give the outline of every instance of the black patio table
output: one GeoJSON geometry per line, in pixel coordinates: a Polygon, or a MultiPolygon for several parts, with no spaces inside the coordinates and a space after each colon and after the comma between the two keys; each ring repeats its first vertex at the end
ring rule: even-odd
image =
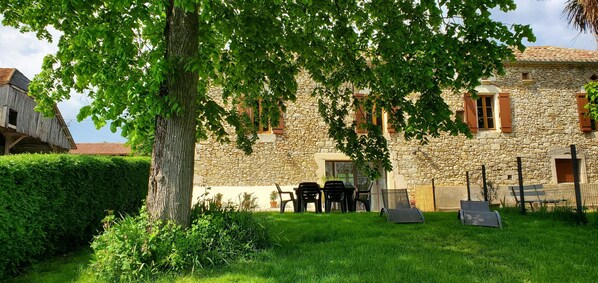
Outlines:
{"type": "Polygon", "coordinates": [[[354,204],[354,198],[355,188],[352,184],[348,183],[345,183],[345,199],[347,206],[348,211],[351,212],[355,212],[356,210],[354,204]]]}

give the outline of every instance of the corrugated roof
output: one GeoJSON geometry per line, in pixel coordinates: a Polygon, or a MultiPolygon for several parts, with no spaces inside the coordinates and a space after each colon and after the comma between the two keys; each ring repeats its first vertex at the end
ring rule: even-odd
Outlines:
{"type": "Polygon", "coordinates": [[[565,63],[598,63],[598,51],[577,49],[556,47],[552,46],[531,46],[526,48],[524,52],[515,51],[516,61],[519,62],[565,63]]]}
{"type": "Polygon", "coordinates": [[[73,154],[94,155],[121,155],[119,156],[129,155],[131,152],[131,148],[121,143],[77,143],[77,149],[71,150],[68,152],[73,154]]]}

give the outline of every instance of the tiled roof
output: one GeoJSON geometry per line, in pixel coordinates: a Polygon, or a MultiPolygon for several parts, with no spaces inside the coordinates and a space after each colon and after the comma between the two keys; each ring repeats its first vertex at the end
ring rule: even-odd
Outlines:
{"type": "Polygon", "coordinates": [[[120,156],[129,155],[131,152],[131,148],[123,144],[119,143],[77,143],[77,149],[72,150],[68,153],[74,154],[93,155],[109,155],[120,156]]]}
{"type": "Polygon", "coordinates": [[[531,46],[526,48],[523,53],[516,51],[515,54],[517,62],[531,62],[554,63],[598,63],[598,51],[587,50],[546,46],[531,46]]]}
{"type": "Polygon", "coordinates": [[[17,69],[13,68],[0,68],[0,85],[9,84],[19,88],[27,93],[30,80],[17,69]]]}
{"type": "Polygon", "coordinates": [[[14,68],[0,68],[0,85],[8,84],[10,81],[15,70],[14,68]]]}

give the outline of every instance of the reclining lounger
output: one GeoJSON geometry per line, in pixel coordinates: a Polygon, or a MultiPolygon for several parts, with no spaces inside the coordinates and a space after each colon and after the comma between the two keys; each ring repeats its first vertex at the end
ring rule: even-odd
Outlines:
{"type": "Polygon", "coordinates": [[[459,217],[463,225],[467,225],[482,226],[502,228],[502,223],[500,215],[497,211],[490,211],[488,201],[467,201],[461,200],[461,208],[459,212],[459,217]]]}
{"type": "Polygon", "coordinates": [[[382,190],[382,193],[384,206],[381,211],[381,214],[385,214],[388,222],[395,223],[424,223],[424,217],[421,211],[417,208],[411,208],[408,195],[407,190],[403,189],[397,190],[382,190]]]}

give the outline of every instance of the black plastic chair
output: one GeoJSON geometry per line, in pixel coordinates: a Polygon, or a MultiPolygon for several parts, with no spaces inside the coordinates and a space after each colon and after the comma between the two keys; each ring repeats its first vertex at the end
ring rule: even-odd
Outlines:
{"type": "Polygon", "coordinates": [[[278,194],[280,201],[280,213],[284,213],[285,207],[288,202],[292,202],[293,206],[295,212],[297,212],[298,208],[297,202],[294,196],[293,192],[286,191],[282,191],[280,187],[276,182],[275,185],[278,192],[278,194]],[[282,196],[284,195],[282,194],[288,194],[290,197],[290,199],[283,200],[282,196]]]}
{"type": "Polygon", "coordinates": [[[331,207],[333,202],[340,203],[341,209],[343,213],[347,212],[347,207],[345,191],[345,184],[341,181],[327,181],[324,186],[323,190],[325,198],[325,212],[331,212],[331,207]]]}
{"type": "Polygon", "coordinates": [[[320,188],[318,184],[314,182],[304,182],[299,184],[299,187],[297,188],[298,198],[300,198],[301,205],[299,205],[300,211],[302,212],[306,211],[307,203],[312,202],[315,206],[316,213],[321,213],[322,211],[321,196],[321,192],[320,188]]]}
{"type": "Polygon", "coordinates": [[[358,201],[362,203],[363,203],[367,212],[370,212],[371,194],[371,190],[373,186],[374,182],[370,182],[367,190],[358,190],[355,192],[355,196],[353,201],[354,211],[358,210],[357,209],[357,203],[358,201]]]}

